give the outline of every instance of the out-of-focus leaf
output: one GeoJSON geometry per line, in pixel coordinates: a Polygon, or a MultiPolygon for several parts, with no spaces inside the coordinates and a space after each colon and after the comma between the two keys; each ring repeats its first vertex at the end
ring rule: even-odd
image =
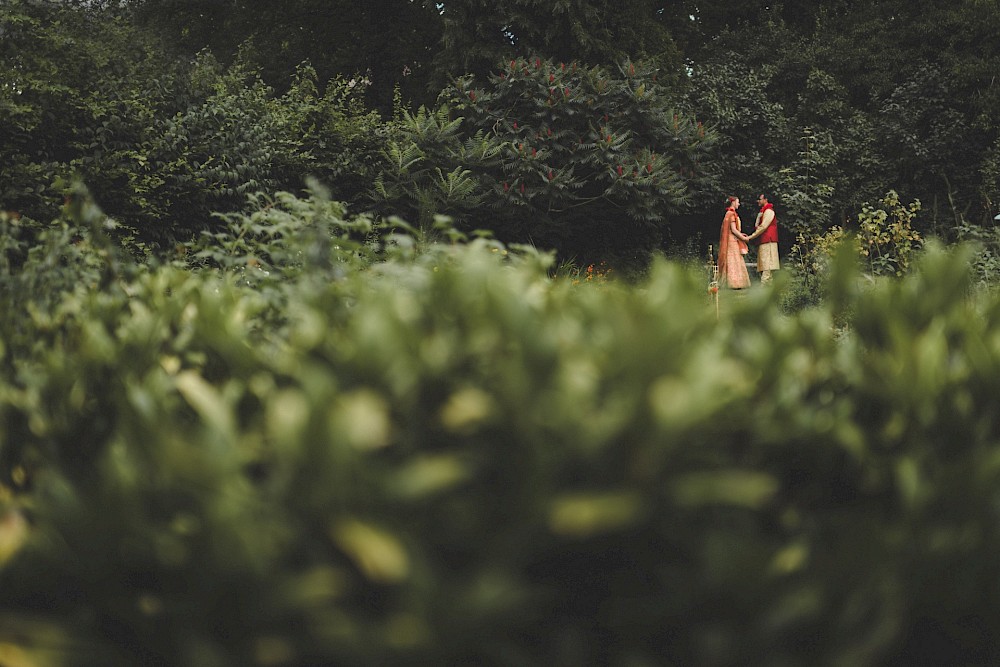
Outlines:
{"type": "Polygon", "coordinates": [[[355,519],[345,519],[338,521],[331,526],[331,535],[337,546],[345,552],[366,577],[375,582],[385,584],[395,584],[403,581],[410,575],[410,564],[409,557],[403,545],[396,536],[385,530],[355,519]]]}
{"type": "Polygon", "coordinates": [[[612,492],[614,493],[571,494],[554,499],[549,509],[548,522],[550,530],[556,534],[579,538],[622,529],[634,524],[642,515],[643,505],[641,496],[631,492],[612,492]]]}
{"type": "Polygon", "coordinates": [[[762,508],[772,499],[780,487],[778,481],[771,474],[735,469],[690,473],[682,475],[671,481],[670,486],[673,497],[678,504],[685,507],[696,507],[714,505],[729,505],[757,509],[762,508]]]}

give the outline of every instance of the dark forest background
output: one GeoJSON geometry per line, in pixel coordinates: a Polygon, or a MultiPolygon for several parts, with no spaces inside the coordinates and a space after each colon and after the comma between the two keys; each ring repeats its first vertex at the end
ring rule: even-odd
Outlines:
{"type": "Polygon", "coordinates": [[[505,241],[530,242],[579,259],[631,258],[711,241],[725,196],[735,194],[751,202],[763,190],[776,201],[786,243],[798,232],[821,233],[835,225],[850,228],[863,206],[894,190],[903,202],[920,201],[919,232],[950,240],[959,225],[991,225],[1000,199],[1000,5],[990,0],[822,0],[794,2],[607,0],[473,0],[438,2],[411,0],[119,0],[5,0],[0,15],[0,206],[43,221],[54,216],[72,182],[83,181],[101,205],[143,247],[155,253],[217,224],[211,213],[244,209],[251,192],[300,191],[312,175],[354,210],[426,221],[443,212],[468,229],[487,229],[505,241]]]}

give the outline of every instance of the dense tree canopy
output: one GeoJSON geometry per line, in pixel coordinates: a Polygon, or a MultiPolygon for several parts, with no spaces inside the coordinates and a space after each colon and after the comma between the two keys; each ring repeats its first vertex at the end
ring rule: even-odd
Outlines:
{"type": "Polygon", "coordinates": [[[224,62],[231,62],[238,52],[260,68],[264,80],[279,89],[284,87],[300,63],[309,60],[322,82],[339,74],[346,76],[361,75],[370,80],[369,98],[376,107],[384,111],[392,110],[393,88],[398,85],[412,98],[423,99],[427,95],[431,59],[441,32],[441,15],[434,2],[405,0],[297,0],[279,3],[268,0],[131,0],[139,22],[158,33],[179,52],[195,52],[206,47],[224,62]]]}
{"type": "Polygon", "coordinates": [[[444,24],[441,46],[435,62],[442,72],[456,74],[469,73],[484,76],[511,57],[540,55],[560,62],[578,61],[592,65],[607,65],[621,62],[627,59],[650,58],[676,67],[679,55],[669,30],[662,20],[663,3],[655,0],[470,0],[454,0],[442,3],[444,24]]]}

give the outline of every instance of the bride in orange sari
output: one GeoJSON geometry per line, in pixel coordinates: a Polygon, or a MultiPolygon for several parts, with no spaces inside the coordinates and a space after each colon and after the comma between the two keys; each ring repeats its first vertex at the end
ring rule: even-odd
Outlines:
{"type": "Polygon", "coordinates": [[[732,289],[744,289],[750,286],[749,274],[743,257],[748,253],[747,236],[742,233],[741,221],[737,213],[740,203],[739,197],[729,196],[728,205],[721,228],[718,260],[719,280],[720,287],[728,287],[732,289]]]}

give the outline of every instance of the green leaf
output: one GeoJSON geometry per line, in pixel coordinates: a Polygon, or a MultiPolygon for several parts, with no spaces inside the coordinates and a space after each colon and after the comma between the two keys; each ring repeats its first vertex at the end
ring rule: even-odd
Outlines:
{"type": "Polygon", "coordinates": [[[770,474],[737,469],[688,473],[677,477],[670,482],[669,489],[674,500],[679,506],[693,508],[716,505],[728,505],[742,507],[749,509],[762,509],[773,499],[780,487],[778,480],[770,474]]]}

